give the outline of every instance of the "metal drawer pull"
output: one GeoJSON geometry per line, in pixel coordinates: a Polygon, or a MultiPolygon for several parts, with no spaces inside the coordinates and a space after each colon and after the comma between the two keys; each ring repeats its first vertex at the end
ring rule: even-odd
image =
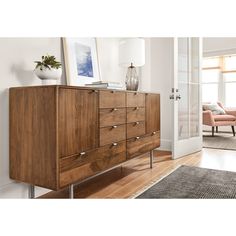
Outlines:
{"type": "Polygon", "coordinates": [[[156,131],[155,131],[151,134],[155,135],[156,133],[156,131]]]}
{"type": "Polygon", "coordinates": [[[135,107],[135,110],[139,110],[139,107],[135,107]]]}
{"type": "Polygon", "coordinates": [[[112,146],[117,146],[119,144],[115,143],[112,143],[112,146]]]}
{"type": "Polygon", "coordinates": [[[135,125],[139,125],[141,123],[139,122],[135,122],[135,125]]]}
{"type": "Polygon", "coordinates": [[[138,136],[134,139],[139,140],[141,138],[138,136]]]}
{"type": "Polygon", "coordinates": [[[93,90],[93,92],[98,93],[98,90],[93,90]]]}
{"type": "Polygon", "coordinates": [[[112,111],[117,111],[118,109],[117,108],[113,108],[112,111]]]}
{"type": "Polygon", "coordinates": [[[117,128],[117,126],[115,125],[113,126],[111,127],[113,128],[117,128]]]}
{"type": "Polygon", "coordinates": [[[82,152],[81,151],[80,156],[84,156],[86,153],[87,152],[82,152]]]}

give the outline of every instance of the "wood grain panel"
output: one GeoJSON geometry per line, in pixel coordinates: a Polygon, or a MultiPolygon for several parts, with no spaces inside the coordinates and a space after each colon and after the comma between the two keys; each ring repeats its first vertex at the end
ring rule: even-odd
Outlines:
{"type": "Polygon", "coordinates": [[[105,90],[107,91],[99,91],[99,108],[114,108],[125,107],[126,103],[126,96],[125,92],[115,91],[109,90],[105,90]]]}
{"type": "Polygon", "coordinates": [[[134,137],[144,135],[146,133],[145,130],[145,121],[140,121],[142,122],[137,121],[139,122],[135,122],[127,124],[127,137],[128,139],[134,137]]]}
{"type": "Polygon", "coordinates": [[[127,123],[139,121],[144,121],[145,119],[145,108],[143,107],[141,108],[137,107],[139,108],[132,107],[134,108],[127,108],[127,123]]]}
{"type": "Polygon", "coordinates": [[[98,94],[92,90],[66,89],[60,89],[59,92],[59,153],[60,157],[63,157],[79,153],[86,150],[90,150],[98,147],[98,109],[97,105],[98,101],[98,94]]]}
{"type": "Polygon", "coordinates": [[[73,157],[61,159],[60,166],[61,173],[60,174],[60,186],[63,187],[67,185],[93,175],[101,171],[105,170],[126,160],[126,142],[124,141],[117,144],[117,146],[107,145],[97,149],[89,152],[85,154],[82,159],[77,157],[73,157]]]}
{"type": "Polygon", "coordinates": [[[111,108],[107,109],[100,109],[100,119],[99,117],[100,123],[100,127],[103,127],[117,125],[126,123],[126,108],[111,108]]]}
{"type": "Polygon", "coordinates": [[[137,141],[135,138],[127,141],[127,159],[134,158],[132,157],[138,156],[156,148],[160,146],[160,135],[158,131],[156,134],[152,135],[148,135],[141,137],[137,141]]]}
{"type": "Polygon", "coordinates": [[[127,92],[126,97],[127,95],[127,107],[144,107],[145,105],[145,94],[136,92],[127,92]]]}
{"type": "Polygon", "coordinates": [[[119,125],[115,128],[111,127],[108,127],[100,128],[100,146],[107,145],[105,144],[110,144],[114,142],[118,142],[126,139],[126,125],[119,125]]]}
{"type": "Polygon", "coordinates": [[[147,133],[151,133],[154,131],[159,131],[160,129],[160,95],[158,94],[147,94],[146,97],[146,131],[147,133]]]}
{"type": "Polygon", "coordinates": [[[10,89],[10,178],[20,181],[43,187],[51,189],[57,189],[57,150],[56,133],[57,125],[56,118],[57,114],[56,103],[56,87],[51,87],[39,88],[35,87],[33,88],[26,88],[10,89]]]}

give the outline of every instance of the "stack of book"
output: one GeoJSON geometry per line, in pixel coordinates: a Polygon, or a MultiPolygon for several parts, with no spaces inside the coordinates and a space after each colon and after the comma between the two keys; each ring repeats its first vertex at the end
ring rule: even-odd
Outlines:
{"type": "Polygon", "coordinates": [[[124,85],[123,87],[122,84],[118,82],[110,82],[96,81],[98,82],[94,82],[90,84],[85,84],[85,86],[96,88],[100,88],[115,89],[120,89],[120,90],[124,89],[124,85]]]}

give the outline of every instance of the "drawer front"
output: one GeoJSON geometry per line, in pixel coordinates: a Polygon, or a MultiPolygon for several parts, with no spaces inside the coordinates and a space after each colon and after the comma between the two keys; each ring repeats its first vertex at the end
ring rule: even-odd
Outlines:
{"type": "Polygon", "coordinates": [[[130,159],[136,156],[138,156],[156,148],[160,146],[160,136],[159,132],[157,132],[154,134],[148,135],[141,137],[138,139],[133,138],[127,141],[127,159],[130,159]]]}
{"type": "Polygon", "coordinates": [[[103,127],[117,125],[126,123],[126,108],[109,108],[107,109],[100,109],[100,127],[103,127]]]}
{"type": "Polygon", "coordinates": [[[127,123],[139,121],[144,121],[145,119],[145,109],[143,106],[142,108],[138,107],[133,107],[135,108],[127,108],[127,123]]]}
{"type": "Polygon", "coordinates": [[[126,99],[125,92],[115,91],[108,90],[106,91],[100,91],[99,94],[99,107],[102,108],[110,108],[125,107],[126,103],[125,104],[126,99]]]}
{"type": "Polygon", "coordinates": [[[145,134],[145,122],[143,121],[140,122],[140,121],[136,122],[135,122],[127,124],[127,137],[128,139],[133,137],[140,136],[145,134]]]}
{"type": "Polygon", "coordinates": [[[127,92],[127,107],[144,107],[145,105],[145,94],[141,93],[131,92],[133,93],[127,92]]]}
{"type": "Polygon", "coordinates": [[[118,142],[126,139],[126,125],[116,125],[112,126],[103,128],[100,128],[100,146],[107,145],[105,144],[110,144],[114,142],[118,142]]]}
{"type": "Polygon", "coordinates": [[[78,154],[77,156],[70,157],[64,158],[60,160],[60,187],[64,187],[67,185],[86,178],[93,175],[105,170],[116,165],[125,161],[126,159],[126,142],[124,141],[116,144],[116,146],[112,145],[108,145],[88,152],[83,155],[78,154]]]}

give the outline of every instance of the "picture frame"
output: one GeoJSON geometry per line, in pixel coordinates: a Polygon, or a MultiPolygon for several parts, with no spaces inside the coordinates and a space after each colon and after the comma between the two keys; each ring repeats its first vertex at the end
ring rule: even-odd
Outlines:
{"type": "Polygon", "coordinates": [[[63,38],[63,45],[65,65],[65,69],[67,85],[76,86],[85,86],[85,84],[89,84],[100,80],[100,74],[98,57],[97,50],[97,42],[96,38],[63,38]]]}

